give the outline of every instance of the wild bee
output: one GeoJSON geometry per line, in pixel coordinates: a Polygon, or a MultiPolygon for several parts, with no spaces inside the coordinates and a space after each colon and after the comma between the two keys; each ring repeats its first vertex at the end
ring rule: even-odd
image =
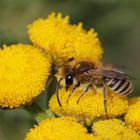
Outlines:
{"type": "Polygon", "coordinates": [[[95,85],[98,89],[98,87],[103,88],[104,106],[105,113],[107,113],[107,102],[106,98],[107,92],[107,88],[108,88],[118,94],[123,96],[127,96],[131,94],[133,90],[131,81],[132,77],[127,74],[126,74],[121,70],[120,66],[110,64],[102,65],[98,65],[92,62],[84,61],[79,62],[72,66],[71,63],[74,59],[73,57],[63,64],[63,65],[62,69],[64,77],[62,77],[58,80],[56,92],[58,102],[60,106],[62,106],[60,101],[59,98],[59,94],[58,92],[61,80],[63,79],[65,80],[66,90],[68,90],[74,83],[75,80],[76,82],[68,97],[66,102],[68,103],[70,97],[78,87],[80,87],[81,84],[86,84],[86,86],[83,90],[78,99],[77,102],[78,103],[83,95],[91,88],[95,88],[95,85]]]}

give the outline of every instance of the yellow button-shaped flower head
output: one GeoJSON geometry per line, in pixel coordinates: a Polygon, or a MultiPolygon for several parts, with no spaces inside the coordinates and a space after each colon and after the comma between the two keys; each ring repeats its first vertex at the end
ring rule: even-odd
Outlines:
{"type": "Polygon", "coordinates": [[[82,26],[82,22],[77,25],[71,25],[69,22],[69,18],[68,16],[64,17],[63,18],[61,13],[57,14],[53,13],[49,15],[47,19],[42,19],[36,20],[33,24],[29,25],[28,31],[31,41],[36,45],[44,49],[50,53],[53,57],[58,59],[58,58],[66,60],[73,57],[78,61],[82,59],[86,61],[86,60],[90,61],[89,60],[97,62],[101,60],[103,51],[99,40],[97,37],[97,33],[92,29],[88,31],[84,30],[82,26]]]}
{"type": "Polygon", "coordinates": [[[26,140],[93,140],[93,136],[87,133],[86,127],[85,129],[81,124],[77,123],[74,119],[67,117],[61,117],[63,118],[58,118],[48,119],[43,121],[37,126],[35,126],[35,128],[30,130],[27,135],[25,139],[26,140]]]}
{"type": "Polygon", "coordinates": [[[51,66],[49,58],[40,50],[37,48],[33,47],[29,45],[18,44],[16,45],[6,46],[5,45],[3,49],[0,49],[0,100],[0,106],[3,107],[10,108],[22,106],[30,102],[41,93],[44,88],[47,79],[50,73],[50,68],[51,66]]]}
{"type": "Polygon", "coordinates": [[[124,123],[120,120],[116,119],[111,119],[109,120],[105,120],[99,121],[94,123],[92,128],[93,128],[94,135],[96,135],[98,137],[102,138],[104,140],[140,140],[140,136],[135,133],[136,132],[126,127],[124,123]]]}
{"type": "Polygon", "coordinates": [[[127,124],[131,127],[139,134],[140,134],[140,97],[135,97],[134,99],[133,97],[131,101],[130,99],[130,103],[131,103],[129,107],[128,111],[125,116],[125,120],[127,124]]]}
{"type": "Polygon", "coordinates": [[[66,88],[63,88],[59,90],[60,99],[62,106],[61,108],[58,103],[55,95],[52,97],[49,103],[50,107],[52,111],[59,115],[65,115],[74,116],[82,121],[83,120],[88,119],[92,120],[96,118],[97,117],[113,117],[118,116],[123,114],[127,111],[128,107],[128,102],[127,98],[121,97],[118,95],[114,93],[108,93],[107,98],[107,114],[105,114],[104,105],[103,99],[102,90],[98,90],[97,89],[96,94],[94,90],[89,90],[80,100],[78,104],[77,101],[82,91],[81,89],[77,89],[70,98],[68,103],[66,102],[69,94],[71,91],[70,89],[67,93],[65,89],[66,88]]]}

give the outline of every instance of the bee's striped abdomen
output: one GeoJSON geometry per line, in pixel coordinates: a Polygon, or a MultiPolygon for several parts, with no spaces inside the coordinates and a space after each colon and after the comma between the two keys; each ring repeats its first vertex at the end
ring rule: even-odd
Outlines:
{"type": "Polygon", "coordinates": [[[120,95],[127,96],[131,94],[133,90],[132,85],[132,83],[128,80],[123,79],[119,79],[107,78],[109,79],[105,79],[105,83],[110,89],[116,93],[118,93],[120,95]]]}

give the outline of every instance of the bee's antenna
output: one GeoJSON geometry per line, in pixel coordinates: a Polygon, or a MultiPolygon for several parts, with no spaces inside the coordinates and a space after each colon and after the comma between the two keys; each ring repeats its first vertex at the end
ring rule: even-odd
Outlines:
{"type": "Polygon", "coordinates": [[[56,90],[56,95],[59,106],[62,107],[59,97],[59,92],[60,82],[61,82],[63,78],[60,78],[58,82],[57,81],[56,90]]]}
{"type": "Polygon", "coordinates": [[[77,88],[80,86],[80,82],[78,82],[73,88],[69,94],[69,95],[66,102],[68,103],[69,99],[73,93],[76,89],[77,88]]]}
{"type": "Polygon", "coordinates": [[[107,94],[106,91],[106,87],[107,86],[103,85],[103,92],[104,104],[104,110],[106,114],[107,112],[107,96],[106,98],[107,94]]]}

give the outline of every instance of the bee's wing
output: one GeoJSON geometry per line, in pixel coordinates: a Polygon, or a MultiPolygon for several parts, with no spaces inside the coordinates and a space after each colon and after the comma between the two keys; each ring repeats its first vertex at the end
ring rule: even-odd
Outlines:
{"type": "Polygon", "coordinates": [[[123,71],[121,70],[130,72],[134,71],[134,69],[130,67],[123,65],[109,64],[103,64],[104,69],[108,70],[111,69],[112,71],[112,69],[116,71],[122,72],[123,71]]]}
{"type": "MultiPolygon", "coordinates": [[[[103,65],[103,67],[104,71],[103,69],[104,73],[104,75],[110,76],[115,76],[116,78],[116,75],[119,79],[121,78],[124,79],[122,78],[127,79],[133,79],[134,81],[135,78],[131,76],[130,75],[123,72],[122,70],[132,71],[133,69],[129,67],[120,65],[108,64],[107,64],[103,65]]],[[[110,77],[112,78],[114,77],[110,77]]]]}
{"type": "Polygon", "coordinates": [[[103,70],[105,69],[101,70],[97,71],[99,70],[90,70],[89,69],[88,74],[92,76],[92,75],[96,76],[95,75],[103,76],[105,78],[110,78],[122,80],[124,79],[128,80],[133,79],[135,79],[129,75],[122,72],[123,71],[113,70],[105,70],[107,69],[103,70]]]}
{"type": "Polygon", "coordinates": [[[127,80],[132,79],[134,78],[129,75],[122,72],[115,71],[111,70],[104,70],[103,72],[103,76],[106,78],[113,78],[121,80],[126,79],[127,80]]]}

